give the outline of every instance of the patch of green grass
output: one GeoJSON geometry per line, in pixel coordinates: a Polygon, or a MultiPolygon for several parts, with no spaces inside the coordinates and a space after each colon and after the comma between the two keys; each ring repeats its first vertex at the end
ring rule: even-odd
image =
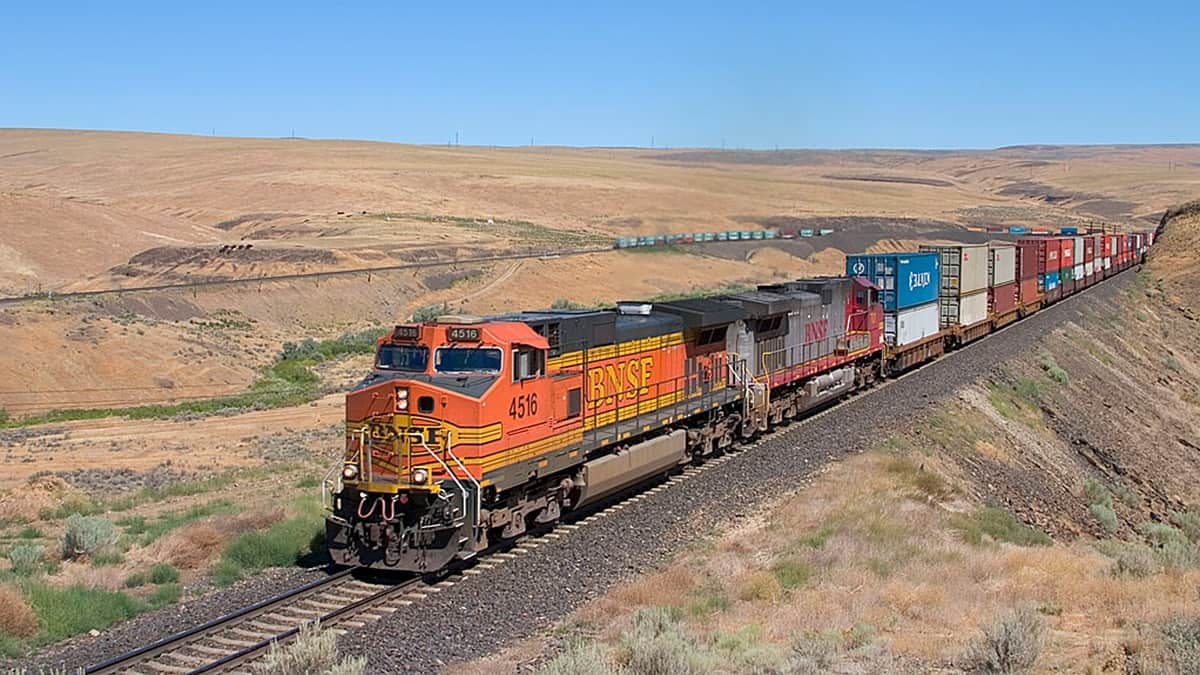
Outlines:
{"type": "Polygon", "coordinates": [[[1032,427],[1038,426],[1042,419],[1039,403],[1041,393],[1036,382],[1029,378],[1023,378],[1014,386],[989,382],[987,388],[990,403],[1002,417],[1032,427]]]}
{"type": "Polygon", "coordinates": [[[191,522],[214,515],[237,512],[237,507],[229,501],[219,500],[207,504],[197,505],[185,510],[165,513],[150,522],[139,516],[119,520],[116,524],[123,527],[126,536],[133,537],[139,545],[146,546],[165,534],[191,522]]]}
{"type": "Polygon", "coordinates": [[[124,562],[124,557],[119,551],[110,551],[104,553],[98,554],[91,557],[90,563],[92,567],[98,567],[118,565],[124,562]]]}
{"type": "Polygon", "coordinates": [[[0,420],[0,429],[77,420],[97,419],[118,416],[130,419],[144,419],[170,417],[184,413],[210,414],[232,409],[253,409],[272,408],[303,404],[315,399],[319,393],[319,377],[311,369],[315,364],[347,355],[369,353],[374,350],[375,339],[386,332],[386,328],[379,327],[345,334],[337,338],[326,340],[306,339],[298,343],[285,343],[281,353],[274,362],[262,368],[257,380],[244,393],[225,396],[187,400],[172,404],[158,404],[117,408],[56,409],[33,416],[0,420]]]}
{"type": "Polygon", "coordinates": [[[1176,357],[1170,356],[1166,361],[1165,365],[1169,369],[1175,372],[1179,372],[1181,368],[1180,364],[1176,357]]]}
{"type": "MultiPolygon", "coordinates": [[[[931,499],[937,501],[945,500],[954,494],[954,488],[938,474],[924,468],[924,464],[918,464],[906,456],[890,456],[885,463],[885,469],[890,473],[897,476],[917,490],[918,496],[923,499],[931,499]]],[[[949,435],[943,437],[943,442],[949,442],[949,435]]]]}
{"type": "Polygon", "coordinates": [[[146,601],[150,608],[156,609],[177,603],[182,595],[182,589],[180,585],[176,583],[168,583],[158,586],[147,596],[146,601]]]}
{"type": "Polygon", "coordinates": [[[95,629],[102,630],[114,623],[134,617],[144,609],[144,605],[125,593],[85,588],[80,586],[54,587],[41,584],[32,584],[28,591],[28,599],[39,619],[40,632],[36,639],[39,644],[54,642],[95,629]]]}
{"type": "Polygon", "coordinates": [[[277,522],[265,531],[243,533],[228,544],[214,572],[214,578],[218,585],[228,585],[250,573],[270,567],[279,567],[293,565],[317,546],[323,533],[323,523],[319,515],[304,514],[293,518],[277,522]]]}
{"type": "Polygon", "coordinates": [[[146,574],[142,572],[138,572],[130,575],[125,580],[123,585],[127,588],[135,588],[148,584],[148,579],[146,574]]]}
{"type": "Polygon", "coordinates": [[[687,607],[687,613],[694,617],[701,617],[724,611],[730,607],[730,600],[721,589],[714,587],[705,587],[695,591],[687,607]]]}
{"type": "Polygon", "coordinates": [[[320,480],[314,475],[306,475],[299,479],[295,485],[299,488],[304,489],[317,488],[320,484],[320,480]]]}
{"type": "Polygon", "coordinates": [[[26,525],[18,534],[17,537],[21,539],[26,539],[26,540],[42,538],[44,536],[42,532],[35,527],[26,525]]]}
{"type": "Polygon", "coordinates": [[[816,531],[805,536],[800,539],[799,543],[803,546],[816,550],[821,549],[836,530],[834,527],[826,525],[816,531]]]}
{"type": "Polygon", "coordinates": [[[785,590],[789,590],[802,587],[807,583],[812,574],[812,568],[808,563],[802,560],[792,558],[778,561],[772,566],[771,570],[781,587],[785,590]]]}
{"type": "Polygon", "coordinates": [[[965,541],[973,545],[983,545],[985,535],[996,542],[1007,542],[1023,546],[1048,546],[1053,543],[1052,539],[1043,532],[1025,525],[1018,520],[1008,511],[997,507],[982,507],[969,514],[960,514],[951,519],[951,526],[959,531],[965,541]]]}

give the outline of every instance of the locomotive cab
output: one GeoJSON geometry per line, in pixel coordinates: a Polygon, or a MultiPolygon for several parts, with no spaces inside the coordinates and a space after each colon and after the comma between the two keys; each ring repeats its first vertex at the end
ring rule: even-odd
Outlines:
{"type": "MultiPolygon", "coordinates": [[[[346,397],[346,444],[339,485],[331,488],[333,500],[328,530],[336,562],[341,551],[347,562],[361,560],[365,549],[377,550],[390,568],[409,555],[422,555],[431,548],[456,553],[457,545],[435,539],[461,537],[464,550],[471,551],[479,544],[460,534],[478,531],[486,465],[479,449],[548,422],[554,408],[550,401],[550,384],[545,372],[547,341],[524,324],[449,315],[421,325],[401,325],[377,341],[374,369],[346,397]]],[[[445,560],[407,561],[410,566],[438,568],[445,560]]]]}

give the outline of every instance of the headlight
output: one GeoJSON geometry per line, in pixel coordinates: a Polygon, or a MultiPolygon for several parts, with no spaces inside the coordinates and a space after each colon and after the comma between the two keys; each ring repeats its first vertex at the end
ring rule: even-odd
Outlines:
{"type": "Polygon", "coordinates": [[[426,469],[418,468],[413,471],[411,478],[413,483],[418,485],[423,484],[428,480],[428,473],[426,469]]]}
{"type": "Polygon", "coordinates": [[[342,475],[346,479],[353,479],[357,477],[358,473],[358,467],[353,464],[346,464],[343,469],[342,475]]]}
{"type": "Polygon", "coordinates": [[[395,391],[396,401],[396,410],[407,410],[408,406],[408,402],[409,390],[405,387],[396,387],[395,391]]]}
{"type": "Polygon", "coordinates": [[[408,399],[399,399],[396,404],[397,410],[406,410],[408,407],[408,399]]]}

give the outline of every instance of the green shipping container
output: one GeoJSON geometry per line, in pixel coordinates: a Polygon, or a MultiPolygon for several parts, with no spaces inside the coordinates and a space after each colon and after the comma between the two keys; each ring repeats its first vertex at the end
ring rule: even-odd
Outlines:
{"type": "Polygon", "coordinates": [[[1074,280],[1074,272],[1072,267],[1065,267],[1060,270],[1061,274],[1061,279],[1063,282],[1070,281],[1074,280]]]}

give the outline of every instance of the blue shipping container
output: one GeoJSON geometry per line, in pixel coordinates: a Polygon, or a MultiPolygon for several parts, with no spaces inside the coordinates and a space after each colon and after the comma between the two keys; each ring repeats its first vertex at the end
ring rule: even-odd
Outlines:
{"type": "Polygon", "coordinates": [[[1056,271],[1046,273],[1045,278],[1045,291],[1048,292],[1053,291],[1061,285],[1060,278],[1060,272],[1056,271]]]}
{"type": "Polygon", "coordinates": [[[846,270],[848,275],[865,277],[879,287],[881,300],[885,311],[891,312],[937,301],[940,282],[939,253],[896,253],[851,255],[847,256],[846,270]]]}
{"type": "Polygon", "coordinates": [[[1078,235],[1078,227],[1064,227],[1060,229],[1060,234],[1065,236],[1068,235],[1078,235]]]}
{"type": "Polygon", "coordinates": [[[1008,230],[1009,233],[1018,234],[1027,232],[1025,227],[1013,226],[1015,227],[1009,227],[1008,230]]]}

